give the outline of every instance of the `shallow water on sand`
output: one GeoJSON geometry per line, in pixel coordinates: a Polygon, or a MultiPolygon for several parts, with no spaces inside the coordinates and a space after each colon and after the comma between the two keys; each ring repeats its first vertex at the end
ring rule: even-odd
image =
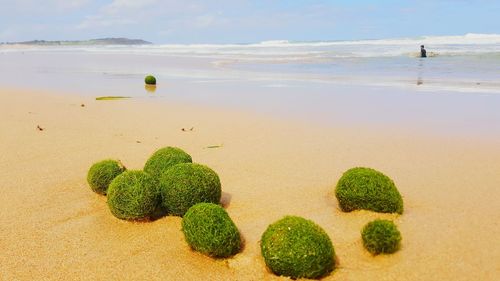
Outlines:
{"type": "Polygon", "coordinates": [[[218,58],[186,56],[169,56],[154,54],[124,54],[120,52],[91,52],[68,48],[42,49],[10,52],[0,49],[0,87],[39,89],[93,96],[127,96],[159,102],[177,101],[232,108],[335,126],[357,126],[378,129],[420,130],[447,135],[451,134],[500,136],[500,81],[493,75],[496,70],[493,61],[480,56],[459,58],[447,57],[423,59],[407,57],[373,58],[345,58],[329,63],[260,63],[244,61],[222,61],[218,58]],[[154,74],[159,81],[156,88],[144,88],[143,77],[149,73],[154,74]],[[454,67],[454,71],[446,77],[448,71],[454,67]]]}

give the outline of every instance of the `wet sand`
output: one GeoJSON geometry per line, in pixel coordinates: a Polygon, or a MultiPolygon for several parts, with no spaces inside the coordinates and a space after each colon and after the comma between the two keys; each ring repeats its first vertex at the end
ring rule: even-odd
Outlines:
{"type": "Polygon", "coordinates": [[[500,140],[493,138],[459,138],[392,130],[382,131],[358,126],[351,129],[285,121],[227,109],[223,110],[180,102],[155,103],[147,100],[96,101],[91,97],[68,96],[2,89],[0,93],[0,189],[0,250],[0,280],[283,280],[268,272],[260,255],[259,240],[266,226],[285,215],[298,215],[315,221],[330,235],[337,255],[338,268],[323,280],[497,280],[500,276],[500,245],[500,140]],[[245,239],[245,249],[229,260],[214,260],[190,250],[183,238],[179,217],[166,217],[147,223],[126,222],[114,218],[108,210],[105,197],[94,194],[86,184],[86,173],[92,163],[105,158],[118,158],[130,169],[141,169],[151,153],[162,146],[178,146],[190,153],[194,161],[208,165],[218,172],[223,186],[223,203],[245,239]],[[354,166],[374,167],[392,177],[404,198],[405,212],[400,216],[360,211],[342,214],[333,195],[334,186],[343,172],[354,166]],[[376,218],[394,219],[403,235],[402,249],[394,255],[373,257],[363,249],[360,237],[361,226],[376,218]],[[192,127],[194,131],[184,132],[180,129],[192,127]],[[206,148],[213,145],[223,145],[219,148],[206,148]]]}

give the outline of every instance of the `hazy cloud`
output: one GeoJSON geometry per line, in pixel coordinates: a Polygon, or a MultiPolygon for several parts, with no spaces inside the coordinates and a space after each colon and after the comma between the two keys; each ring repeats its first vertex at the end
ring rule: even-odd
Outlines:
{"type": "Polygon", "coordinates": [[[29,0],[14,0],[10,1],[2,0],[0,3],[3,13],[10,13],[14,12],[19,13],[31,13],[35,14],[40,13],[54,13],[65,12],[77,9],[89,4],[93,0],[47,0],[43,1],[29,0]]]}
{"type": "Polygon", "coordinates": [[[382,1],[356,0],[318,0],[296,1],[258,0],[50,0],[42,1],[26,0],[0,0],[0,41],[15,41],[37,39],[83,39],[118,36],[141,38],[158,43],[192,43],[251,42],[278,39],[301,40],[326,40],[368,38],[399,37],[404,36],[477,33],[500,33],[500,23],[497,19],[500,9],[500,2],[491,0],[422,0],[418,1],[406,0],[386,0],[382,1]]]}

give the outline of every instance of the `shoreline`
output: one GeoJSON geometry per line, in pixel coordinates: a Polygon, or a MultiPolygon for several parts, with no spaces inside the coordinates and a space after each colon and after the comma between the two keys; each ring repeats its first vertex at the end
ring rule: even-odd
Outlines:
{"type": "MultiPolygon", "coordinates": [[[[498,63],[498,42],[493,41],[488,44],[483,42],[472,48],[471,43],[439,44],[433,46],[438,55],[428,59],[420,59],[414,47],[421,45],[403,44],[366,44],[319,46],[308,44],[301,46],[291,42],[282,42],[277,44],[249,45],[230,44],[214,45],[145,45],[138,47],[134,45],[19,46],[0,45],[0,53],[6,61],[4,68],[0,67],[0,84],[6,84],[20,76],[11,74],[19,69],[22,76],[43,76],[50,86],[66,79],[75,79],[70,74],[76,72],[80,74],[70,85],[81,82],[82,77],[104,73],[111,76],[106,83],[123,75],[141,77],[151,71],[163,80],[186,79],[217,80],[237,80],[241,83],[247,80],[286,83],[319,83],[335,85],[364,85],[370,87],[384,87],[421,92],[428,91],[446,93],[452,92],[491,95],[500,94],[500,87],[495,70],[498,63]],[[53,71],[58,73],[56,80],[50,75],[53,71]]],[[[101,77],[94,75],[93,79],[102,81],[101,77]]]]}
{"type": "Polygon", "coordinates": [[[267,272],[259,248],[260,236],[268,225],[285,215],[298,215],[314,221],[324,228],[332,240],[337,255],[338,267],[335,272],[322,280],[452,280],[495,280],[500,274],[497,262],[500,258],[500,248],[494,246],[500,231],[499,181],[500,149],[496,138],[473,138],[374,130],[321,125],[241,111],[228,105],[221,108],[176,101],[157,103],[137,100],[115,101],[94,101],[95,97],[0,89],[0,110],[4,120],[1,125],[0,145],[5,149],[0,158],[0,177],[4,191],[0,198],[4,210],[0,215],[1,279],[12,280],[46,279],[51,280],[78,279],[166,279],[181,276],[185,279],[226,280],[284,280],[267,272]],[[244,237],[245,246],[242,252],[229,260],[213,260],[190,250],[184,241],[178,217],[165,217],[150,223],[121,222],[110,214],[103,197],[93,194],[86,182],[86,172],[92,163],[108,157],[120,159],[129,169],[141,169],[148,156],[162,146],[179,146],[192,155],[195,162],[209,165],[220,175],[228,212],[244,237]],[[367,166],[382,171],[394,180],[405,201],[405,213],[400,216],[362,211],[342,214],[333,195],[333,188],[344,171],[355,166],[367,166]],[[402,249],[394,255],[373,257],[363,249],[359,233],[364,224],[375,218],[393,219],[403,235],[402,249]],[[193,132],[184,132],[180,129],[194,127],[193,132]],[[206,147],[221,144],[220,148],[211,149],[206,147]],[[44,131],[35,130],[38,124],[44,131]]]}
{"type": "MultiPolygon", "coordinates": [[[[99,90],[74,89],[68,92],[63,85],[60,90],[50,88],[36,89],[32,87],[16,88],[12,86],[3,87],[4,91],[15,91],[46,94],[74,99],[76,103],[83,101],[92,101],[99,96],[122,96],[131,97],[129,102],[162,105],[168,106],[171,104],[203,110],[207,108],[211,110],[243,114],[247,116],[260,116],[268,120],[297,123],[302,127],[313,127],[319,130],[334,130],[339,129],[355,134],[360,130],[365,134],[370,135],[386,132],[390,132],[410,138],[436,138],[440,139],[496,142],[500,136],[500,115],[496,109],[500,101],[500,97],[466,93],[451,93],[417,92],[379,87],[337,86],[328,91],[326,86],[313,87],[309,89],[305,85],[290,87],[285,90],[266,88],[265,83],[253,82],[224,81],[207,85],[201,82],[172,80],[159,85],[155,92],[136,85],[130,86],[134,80],[129,77],[122,80],[133,89],[128,92],[121,90],[124,86],[105,85],[99,90]],[[232,91],[237,88],[238,94],[232,91]]],[[[105,82],[93,81],[92,84],[105,82]]]]}

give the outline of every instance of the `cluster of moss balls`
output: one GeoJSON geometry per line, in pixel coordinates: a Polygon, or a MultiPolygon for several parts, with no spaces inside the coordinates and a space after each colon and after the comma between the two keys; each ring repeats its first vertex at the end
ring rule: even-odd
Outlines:
{"type": "MultiPolygon", "coordinates": [[[[367,210],[384,213],[403,213],[403,200],[393,181],[389,177],[378,171],[370,168],[356,167],[345,172],[339,180],[335,189],[335,193],[342,211],[349,212],[355,210],[367,210]]],[[[397,227],[392,221],[384,220],[376,220],[367,224],[363,229],[361,233],[364,247],[371,253],[375,255],[382,254],[388,254],[396,252],[399,248],[401,239],[401,235],[397,227]]]]}
{"type": "Polygon", "coordinates": [[[162,207],[169,215],[183,216],[188,209],[198,203],[219,203],[221,196],[221,184],[217,173],[208,167],[200,164],[192,163],[192,157],[181,149],[174,147],[166,147],[156,151],[147,161],[142,171],[129,171],[122,173],[125,169],[118,161],[110,160],[104,160],[93,165],[88,172],[88,181],[91,187],[95,192],[108,195],[108,205],[113,215],[121,219],[135,220],[151,217],[157,207],[162,207]]]}
{"type": "MultiPolygon", "coordinates": [[[[241,251],[242,243],[239,231],[225,210],[219,204],[221,197],[221,182],[216,172],[204,165],[192,163],[192,157],[181,149],[173,147],[166,147],[156,151],[147,161],[142,171],[129,171],[117,160],[103,160],[91,166],[87,176],[88,183],[93,191],[107,196],[107,203],[112,214],[118,218],[128,220],[138,220],[150,218],[160,208],[170,215],[183,216],[182,227],[186,242],[195,250],[212,257],[225,258],[241,251]]],[[[276,274],[296,278],[321,278],[334,270],[335,264],[334,260],[335,254],[331,240],[323,229],[310,220],[294,216],[287,216],[268,226],[261,239],[261,253],[269,269],[276,274]]],[[[385,213],[403,213],[403,200],[393,181],[381,172],[368,168],[357,167],[345,172],[336,185],[335,193],[342,211],[348,212],[362,209],[385,213]]],[[[364,247],[373,255],[392,253],[400,248],[401,234],[393,222],[385,220],[376,220],[366,224],[361,233],[364,247]]]]}
{"type": "Polygon", "coordinates": [[[181,149],[173,147],[166,147],[156,151],[147,161],[142,171],[126,171],[119,161],[111,160],[105,160],[92,165],[88,173],[88,181],[91,189],[100,194],[107,194],[107,204],[112,214],[119,219],[130,220],[141,220],[151,218],[161,206],[169,215],[183,216],[182,227],[187,243],[194,249],[207,255],[219,258],[227,257],[236,254],[241,248],[241,239],[238,229],[224,209],[218,205],[221,197],[221,184],[217,173],[208,167],[200,164],[192,163],[192,157],[181,149]]]}
{"type": "Polygon", "coordinates": [[[296,278],[319,278],[331,272],[334,268],[334,249],[329,237],[324,230],[313,222],[300,217],[292,216],[287,216],[282,219],[270,225],[263,234],[261,240],[261,252],[265,260],[266,265],[276,274],[296,278]]]}

